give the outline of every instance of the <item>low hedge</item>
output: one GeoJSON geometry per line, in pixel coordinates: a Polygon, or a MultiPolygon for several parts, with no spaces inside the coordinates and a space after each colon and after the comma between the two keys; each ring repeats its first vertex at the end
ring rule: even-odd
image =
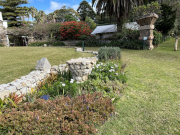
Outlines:
{"type": "MultiPolygon", "coordinates": [[[[96,41],[85,41],[84,43],[85,47],[106,47],[104,46],[109,47],[117,47],[130,49],[134,49],[138,50],[143,49],[143,42],[141,41],[136,40],[134,41],[112,41],[108,43],[103,43],[96,41]]],[[[82,40],[81,42],[77,42],[76,45],[77,46],[81,46],[82,48],[82,40]]]]}
{"type": "Polygon", "coordinates": [[[65,46],[65,43],[63,42],[56,42],[52,43],[48,42],[34,42],[27,45],[30,46],[43,46],[45,44],[50,45],[51,44],[53,46],[65,46]]]}

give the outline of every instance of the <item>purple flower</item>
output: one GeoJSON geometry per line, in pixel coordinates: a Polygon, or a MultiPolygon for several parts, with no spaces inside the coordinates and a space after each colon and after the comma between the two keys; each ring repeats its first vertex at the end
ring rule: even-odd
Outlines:
{"type": "Polygon", "coordinates": [[[39,120],[39,116],[37,116],[36,119],[39,120]]]}
{"type": "Polygon", "coordinates": [[[67,102],[65,105],[67,106],[67,102]]]}
{"type": "Polygon", "coordinates": [[[87,109],[89,109],[89,106],[87,106],[87,109]]]}
{"type": "Polygon", "coordinates": [[[51,97],[49,95],[44,95],[39,98],[47,100],[51,97]]]}

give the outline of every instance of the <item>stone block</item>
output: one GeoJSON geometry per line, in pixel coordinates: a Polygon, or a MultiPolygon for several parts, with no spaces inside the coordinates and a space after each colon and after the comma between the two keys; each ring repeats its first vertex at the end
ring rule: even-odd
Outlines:
{"type": "Polygon", "coordinates": [[[17,90],[15,94],[20,96],[21,94],[20,90],[18,90],[18,92],[17,90]]]}
{"type": "Polygon", "coordinates": [[[27,92],[27,87],[24,87],[20,90],[21,94],[26,94],[27,92]]]}
{"type": "Polygon", "coordinates": [[[83,72],[84,75],[88,75],[90,70],[91,69],[84,69],[83,72]]]}
{"type": "Polygon", "coordinates": [[[6,95],[8,98],[10,91],[6,90],[2,91],[0,91],[0,98],[3,100],[6,95]]]}
{"type": "Polygon", "coordinates": [[[85,65],[81,65],[81,68],[82,70],[86,68],[86,66],[85,65]]]}
{"type": "Polygon", "coordinates": [[[89,78],[87,76],[83,76],[82,79],[84,81],[85,81],[89,78]]]}
{"type": "Polygon", "coordinates": [[[11,93],[18,91],[17,90],[15,86],[10,86],[5,89],[11,93]]]}
{"type": "Polygon", "coordinates": [[[74,69],[76,70],[80,69],[80,65],[74,65],[74,69]]]}
{"type": "Polygon", "coordinates": [[[82,70],[75,70],[78,72],[78,76],[82,77],[81,76],[83,75],[82,70]]]}
{"type": "Polygon", "coordinates": [[[74,65],[70,65],[69,68],[73,70],[74,70],[74,65]]]}
{"type": "Polygon", "coordinates": [[[79,82],[82,81],[81,77],[74,77],[75,80],[79,82]]]}
{"type": "Polygon", "coordinates": [[[0,87],[0,89],[6,89],[4,88],[9,87],[9,84],[1,84],[0,87]]]}
{"type": "Polygon", "coordinates": [[[58,71],[58,68],[60,68],[56,65],[55,65],[51,67],[51,71],[58,71]]]}
{"type": "MultiPolygon", "coordinates": [[[[47,58],[45,58],[45,57],[37,61],[36,68],[34,69],[38,70],[50,70],[51,68],[51,66],[47,58]]],[[[50,72],[51,71],[49,71],[49,72],[50,72]]]]}

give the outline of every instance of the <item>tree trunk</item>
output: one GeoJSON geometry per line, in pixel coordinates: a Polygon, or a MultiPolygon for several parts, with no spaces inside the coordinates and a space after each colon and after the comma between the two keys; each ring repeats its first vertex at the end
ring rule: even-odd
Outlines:
{"type": "Polygon", "coordinates": [[[118,18],[117,16],[117,32],[122,32],[122,28],[124,21],[125,17],[123,11],[120,11],[120,14],[118,18]]]}

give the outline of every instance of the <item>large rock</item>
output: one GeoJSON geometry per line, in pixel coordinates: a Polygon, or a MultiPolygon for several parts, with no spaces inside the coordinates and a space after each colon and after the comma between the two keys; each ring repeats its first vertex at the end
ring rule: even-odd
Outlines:
{"type": "Polygon", "coordinates": [[[45,57],[37,61],[36,68],[36,70],[44,70],[42,71],[46,70],[50,70],[51,68],[51,66],[47,58],[45,58],[45,57]]]}

